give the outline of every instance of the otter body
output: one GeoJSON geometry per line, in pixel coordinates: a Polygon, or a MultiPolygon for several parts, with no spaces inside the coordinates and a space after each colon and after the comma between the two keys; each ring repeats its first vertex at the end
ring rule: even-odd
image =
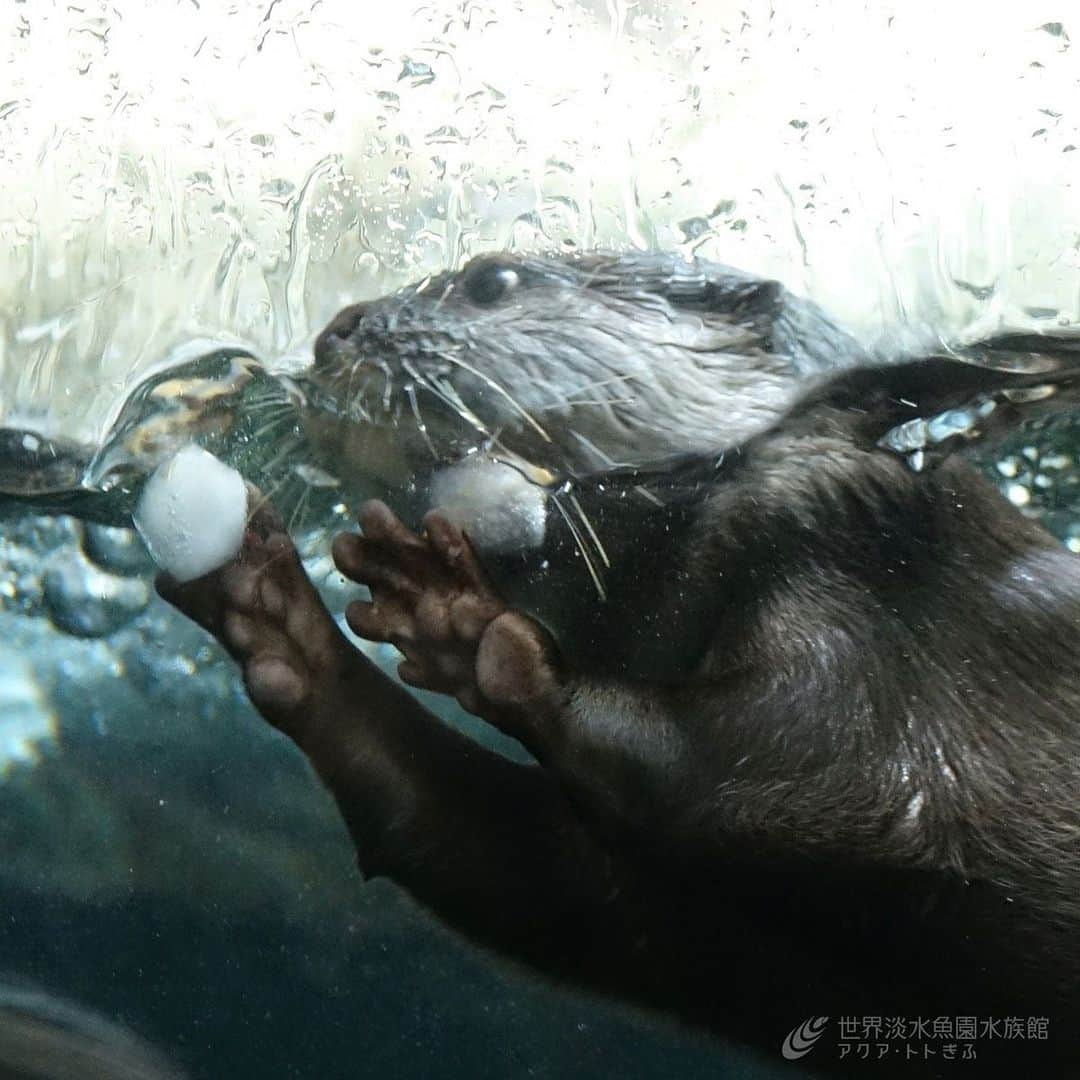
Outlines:
{"type": "MultiPolygon", "coordinates": [[[[569,404],[543,446],[558,445],[576,504],[606,545],[605,599],[576,608],[579,623],[566,639],[509,604],[473,558],[466,529],[449,514],[429,514],[418,536],[380,504],[361,515],[362,533],[335,542],[338,567],[372,591],[347,612],[355,633],[400,647],[405,681],[449,695],[529,748],[537,764],[516,765],[455,734],[350,649],[318,602],[286,538],[271,524],[234,569],[190,586],[163,585],[166,595],[219,636],[242,664],[255,704],[304,750],[339,802],[366,874],[390,876],[453,927],[485,946],[573,985],[624,997],[778,1052],[786,1034],[812,1016],[834,1023],[807,1060],[817,1069],[868,1070],[835,1044],[840,1016],[1046,1018],[1047,1040],[978,1042],[970,1072],[1007,1075],[1020,1064],[1065,1077],[1080,1050],[1080,563],[959,459],[942,453],[925,462],[895,435],[927,417],[971,415],[984,427],[1078,378],[1074,367],[1040,375],[937,356],[874,368],[842,344],[813,362],[777,346],[776,318],[754,347],[725,355],[699,429],[667,427],[660,465],[630,459],[630,442],[602,468],[574,457],[578,415],[569,404]]],[[[535,466],[541,435],[501,393],[466,402],[487,433],[512,431],[477,454],[512,453],[535,466]]],[[[335,322],[316,352],[326,372],[342,359],[354,380],[375,374],[355,365],[365,314],[352,311],[335,322]]],[[[907,1060],[900,1045],[875,1063],[879,1071],[948,1076],[954,1064],[907,1060]]],[[[575,283],[565,303],[589,304],[588,283],[575,283]]],[[[563,541],[543,529],[538,552],[563,541]]]]}
{"type": "MultiPolygon", "coordinates": [[[[775,1047],[807,1015],[1049,1016],[1052,1046],[982,1047],[986,1072],[1047,1060],[1063,1072],[1080,1047],[1080,563],[1037,525],[1026,520],[965,462],[951,457],[921,474],[877,441],[909,415],[947,410],[1012,378],[939,359],[832,377],[739,447],[663,469],[666,484],[680,476],[679,494],[661,507],[642,507],[628,496],[631,483],[651,481],[647,471],[589,477],[577,496],[605,535],[622,538],[604,604],[590,605],[569,646],[551,647],[554,688],[522,708],[504,686],[485,693],[510,696],[520,713],[504,721],[501,704],[480,712],[523,741],[560,785],[610,870],[579,910],[548,892],[530,912],[505,913],[510,946],[576,980],[592,965],[597,984],[775,1047]],[[538,952],[531,919],[543,911],[560,912],[538,952]],[[659,678],[648,666],[659,655],[669,664],[659,678]]],[[[401,638],[397,644],[420,663],[431,646],[401,638]]],[[[454,874],[481,880],[491,867],[480,860],[454,874]]],[[[815,1056],[815,1067],[840,1065],[836,1050],[815,1056]]],[[[483,941],[493,932],[477,922],[468,930],[483,941]]]]}

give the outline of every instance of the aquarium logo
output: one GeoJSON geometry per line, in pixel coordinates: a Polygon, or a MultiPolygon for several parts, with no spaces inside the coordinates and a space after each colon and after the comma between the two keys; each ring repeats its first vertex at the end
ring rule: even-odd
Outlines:
{"type": "Polygon", "coordinates": [[[785,1039],[782,1046],[782,1054],[785,1059],[793,1061],[804,1057],[813,1047],[824,1031],[828,1021],[828,1017],[823,1016],[815,1018],[809,1018],[790,1032],[785,1039]]]}

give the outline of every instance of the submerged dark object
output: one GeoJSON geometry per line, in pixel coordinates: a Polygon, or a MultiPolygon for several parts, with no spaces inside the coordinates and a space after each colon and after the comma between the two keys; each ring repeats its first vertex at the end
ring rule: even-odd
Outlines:
{"type": "Polygon", "coordinates": [[[195,442],[257,474],[264,462],[290,448],[295,437],[297,397],[290,382],[270,373],[252,356],[239,349],[223,348],[190,360],[166,365],[141,380],[117,406],[105,433],[95,445],[61,437],[49,438],[31,430],[11,427],[0,429],[0,494],[40,511],[66,513],[103,524],[129,527],[137,495],[150,472],[184,446],[195,442]],[[255,433],[265,428],[272,437],[259,442],[255,433]]]}

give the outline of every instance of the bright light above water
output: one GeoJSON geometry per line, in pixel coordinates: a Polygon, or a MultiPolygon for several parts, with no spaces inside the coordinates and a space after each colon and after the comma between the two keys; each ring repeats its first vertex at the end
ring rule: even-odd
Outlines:
{"type": "Polygon", "coordinates": [[[8,86],[0,101],[0,312],[0,419],[27,418],[46,430],[94,437],[121,388],[191,336],[248,341],[265,359],[303,351],[313,332],[344,300],[382,292],[483,249],[651,245],[681,248],[781,278],[871,340],[903,327],[954,334],[999,323],[1054,324],[1080,319],[1080,202],[1073,179],[1080,148],[1080,104],[1068,4],[803,1],[430,3],[415,8],[340,0],[215,1],[43,3],[13,6],[3,57],[8,86]]]}

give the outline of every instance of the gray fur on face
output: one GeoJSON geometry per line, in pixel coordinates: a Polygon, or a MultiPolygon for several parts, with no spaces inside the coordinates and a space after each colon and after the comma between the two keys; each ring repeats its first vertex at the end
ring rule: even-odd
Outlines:
{"type": "Polygon", "coordinates": [[[473,440],[494,440],[520,457],[571,473],[644,461],[715,445],[735,445],[776,418],[792,400],[802,376],[865,360],[863,352],[813,305],[790,295],[780,286],[716,264],[651,253],[554,258],[502,255],[476,258],[460,272],[441,276],[394,296],[344,310],[318,339],[312,383],[329,391],[340,408],[362,423],[401,424],[404,439],[422,418],[436,452],[454,459],[463,428],[473,440]]]}

